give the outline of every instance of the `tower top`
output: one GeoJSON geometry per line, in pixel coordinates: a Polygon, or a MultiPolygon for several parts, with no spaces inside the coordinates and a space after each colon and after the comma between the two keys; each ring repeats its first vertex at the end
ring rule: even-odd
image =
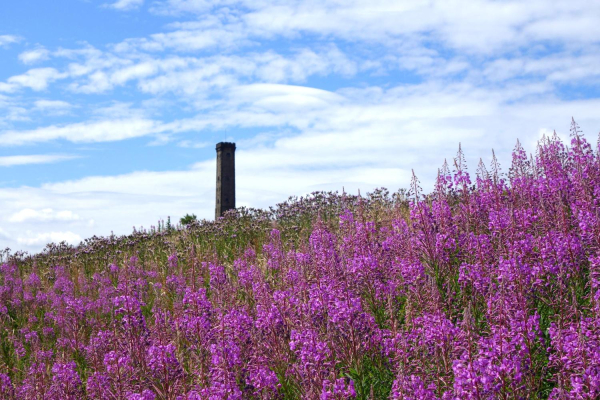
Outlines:
{"type": "Polygon", "coordinates": [[[216,146],[216,151],[220,151],[226,149],[231,149],[235,150],[236,148],[236,147],[235,143],[229,142],[218,142],[216,146]]]}

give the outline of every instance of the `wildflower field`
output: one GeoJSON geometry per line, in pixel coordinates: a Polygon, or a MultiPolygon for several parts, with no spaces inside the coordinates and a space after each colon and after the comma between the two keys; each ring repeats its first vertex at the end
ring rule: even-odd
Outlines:
{"type": "Polygon", "coordinates": [[[363,197],[320,192],[303,198],[294,198],[269,210],[237,209],[216,222],[203,221],[169,230],[139,230],[128,236],[90,239],[78,246],[52,245],[36,256],[5,253],[0,271],[0,398],[5,399],[566,399],[600,399],[600,158],[598,146],[589,144],[573,122],[570,145],[563,144],[556,135],[543,139],[530,157],[518,143],[511,164],[504,173],[495,158],[487,169],[482,162],[471,178],[460,150],[451,169],[444,163],[432,194],[422,195],[415,177],[410,190],[391,194],[382,189],[363,197]]]}

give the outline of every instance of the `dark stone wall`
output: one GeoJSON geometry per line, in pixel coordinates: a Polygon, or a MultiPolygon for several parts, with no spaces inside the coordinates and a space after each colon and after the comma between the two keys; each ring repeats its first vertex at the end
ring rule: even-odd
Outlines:
{"type": "Polygon", "coordinates": [[[216,202],[215,219],[218,219],[226,211],[235,208],[235,153],[236,147],[235,143],[225,142],[221,142],[216,145],[217,159],[216,194],[216,202]]]}

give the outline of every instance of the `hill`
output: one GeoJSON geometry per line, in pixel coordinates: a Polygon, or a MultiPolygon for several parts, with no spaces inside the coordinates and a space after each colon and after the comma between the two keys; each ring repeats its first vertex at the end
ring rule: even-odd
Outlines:
{"type": "Polygon", "coordinates": [[[38,255],[6,254],[0,272],[0,398],[241,399],[306,399],[389,398],[397,399],[598,398],[600,392],[600,157],[573,124],[571,147],[566,147],[556,136],[540,141],[536,154],[529,157],[518,143],[507,175],[503,175],[495,157],[489,170],[480,162],[473,182],[459,150],[452,173],[446,163],[440,171],[434,193],[422,195],[415,177],[410,190],[389,194],[384,188],[364,197],[333,193],[316,193],[303,198],[294,198],[269,210],[237,209],[216,222],[200,221],[176,229],[140,230],[129,236],[90,239],[78,247],[54,244],[38,255]]]}

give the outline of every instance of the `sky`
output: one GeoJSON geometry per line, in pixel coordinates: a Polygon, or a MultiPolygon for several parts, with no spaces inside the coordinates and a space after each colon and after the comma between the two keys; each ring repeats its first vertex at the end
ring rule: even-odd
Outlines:
{"type": "Polygon", "coordinates": [[[600,121],[600,1],[413,0],[155,0],[32,0],[0,2],[0,247],[37,253],[49,242],[66,241],[75,245],[87,237],[131,233],[134,226],[147,228],[170,216],[173,223],[189,212],[206,219],[214,219],[216,142],[236,141],[237,206],[262,208],[319,190],[365,193],[382,186],[392,191],[409,187],[413,169],[425,192],[431,192],[437,172],[446,158],[451,165],[460,144],[472,176],[480,159],[489,166],[493,149],[506,172],[517,138],[530,153],[542,135],[555,131],[566,141],[573,116],[590,142],[596,143],[600,121]]]}

